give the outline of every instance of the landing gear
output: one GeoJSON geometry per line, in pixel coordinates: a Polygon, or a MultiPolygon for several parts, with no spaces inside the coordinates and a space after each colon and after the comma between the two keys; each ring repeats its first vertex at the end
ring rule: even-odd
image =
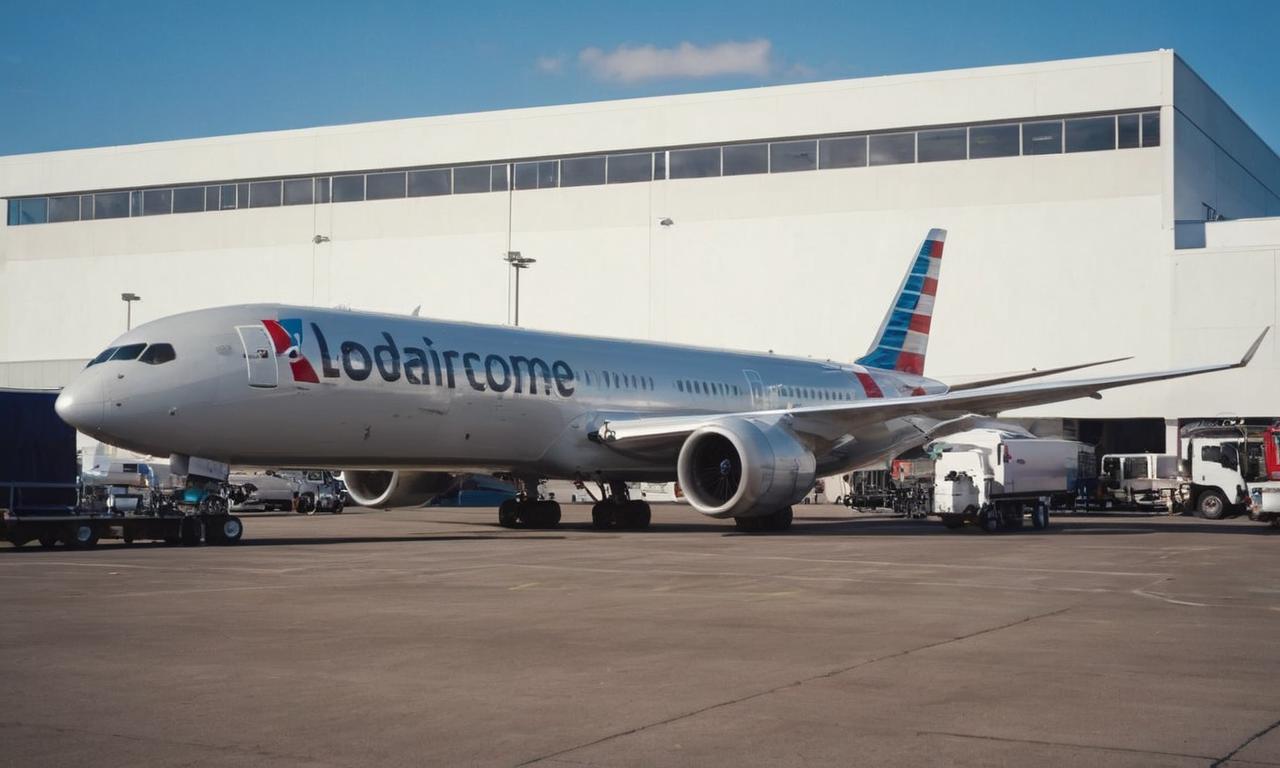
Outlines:
{"type": "Polygon", "coordinates": [[[522,525],[527,528],[548,529],[555,528],[561,521],[561,510],[559,504],[552,500],[540,500],[536,498],[537,479],[520,480],[521,491],[516,497],[502,502],[498,511],[498,522],[502,527],[513,528],[522,525]],[[534,489],[533,495],[528,492],[530,488],[534,489]]]}
{"type": "Polygon", "coordinates": [[[735,517],[734,520],[738,530],[745,532],[782,532],[790,529],[793,519],[793,511],[791,507],[786,507],[772,513],[761,516],[749,517],[735,517]]]}
{"type": "Polygon", "coordinates": [[[592,506],[592,527],[597,530],[607,530],[612,528],[628,530],[643,530],[649,528],[651,521],[651,510],[649,504],[643,500],[631,499],[625,482],[609,482],[609,495],[592,506]]]}

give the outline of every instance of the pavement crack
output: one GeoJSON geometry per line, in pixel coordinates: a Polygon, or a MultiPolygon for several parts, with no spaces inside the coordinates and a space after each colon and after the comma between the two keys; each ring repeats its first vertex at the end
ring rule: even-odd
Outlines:
{"type": "Polygon", "coordinates": [[[1207,755],[1175,752],[1103,745],[1003,737],[979,734],[924,730],[915,732],[919,736],[937,736],[1008,743],[1117,752],[1158,756],[1210,760],[1215,758],[1207,755]]]}
{"type": "Polygon", "coordinates": [[[516,768],[561,757],[572,752],[673,723],[719,709],[739,704],[818,681],[833,678],[878,663],[892,660],[1026,624],[1034,621],[1060,615],[1073,609],[1072,605],[1064,608],[1024,617],[1010,622],[867,659],[820,673],[751,693],[711,704],[656,721],[643,724],[560,750],[524,760],[516,764],[516,768]]]}
{"type": "Polygon", "coordinates": [[[1210,768],[1218,768],[1228,762],[1237,754],[1255,741],[1266,735],[1280,726],[1280,720],[1276,720],[1265,728],[1251,736],[1238,746],[1226,755],[1216,760],[1211,764],[1210,768]]]}

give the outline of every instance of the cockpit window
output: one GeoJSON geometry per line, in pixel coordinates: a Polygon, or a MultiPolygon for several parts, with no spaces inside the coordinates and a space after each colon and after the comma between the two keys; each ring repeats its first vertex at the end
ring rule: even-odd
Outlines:
{"type": "Polygon", "coordinates": [[[143,352],[139,358],[141,362],[152,365],[159,365],[174,360],[176,357],[175,351],[171,344],[167,343],[157,343],[151,345],[143,352]]]}
{"type": "Polygon", "coordinates": [[[116,361],[127,361],[137,359],[146,347],[145,343],[138,343],[121,346],[117,348],[115,352],[109,360],[116,361]]]}
{"type": "Polygon", "coordinates": [[[104,362],[109,359],[117,351],[118,347],[109,347],[103,351],[89,362],[88,367],[104,362]]]}

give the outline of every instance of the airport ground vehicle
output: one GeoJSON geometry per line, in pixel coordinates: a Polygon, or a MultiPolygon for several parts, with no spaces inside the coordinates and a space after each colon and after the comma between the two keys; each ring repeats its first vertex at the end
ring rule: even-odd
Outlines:
{"type": "Polygon", "coordinates": [[[1187,506],[1202,517],[1215,520],[1244,509],[1250,499],[1250,486],[1269,481],[1264,458],[1264,436],[1274,435],[1274,427],[1265,428],[1240,424],[1210,424],[1183,427],[1181,455],[1186,475],[1184,490],[1187,506]]]}
{"type": "Polygon", "coordinates": [[[1135,453],[1131,454],[1108,454],[1103,457],[1099,480],[1103,509],[1163,510],[1171,513],[1182,498],[1179,492],[1182,481],[1179,475],[1179,458],[1171,454],[1135,453]]]}
{"type": "Polygon", "coordinates": [[[1043,529],[1049,524],[1050,510],[1072,505],[1081,483],[1096,475],[1093,446],[1074,441],[1038,438],[1022,429],[975,430],[950,436],[943,445],[933,444],[930,449],[942,448],[935,462],[934,512],[948,529],[959,529],[967,523],[976,525],[988,532],[1021,529],[1027,514],[1034,529],[1043,529]]]}
{"type": "Polygon", "coordinates": [[[313,514],[318,511],[341,515],[346,504],[343,491],[334,475],[326,470],[268,470],[263,472],[243,473],[232,473],[227,480],[231,485],[230,498],[233,509],[241,510],[253,507],[260,507],[265,510],[295,511],[301,514],[313,514]]]}
{"type": "Polygon", "coordinates": [[[1263,455],[1265,479],[1249,485],[1249,512],[1252,519],[1269,523],[1274,527],[1280,528],[1280,423],[1269,426],[1263,433],[1263,455]]]}

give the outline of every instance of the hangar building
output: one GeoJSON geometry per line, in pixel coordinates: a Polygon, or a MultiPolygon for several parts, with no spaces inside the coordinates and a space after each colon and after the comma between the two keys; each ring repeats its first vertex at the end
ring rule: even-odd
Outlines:
{"type": "MultiPolygon", "coordinates": [[[[1280,217],[1280,182],[1280,157],[1172,50],[1116,56],[414,119],[0,157],[0,196],[6,199],[7,225],[0,229],[0,386],[60,386],[126,326],[122,292],[135,292],[134,323],[194,308],[259,300],[348,307],[496,323],[513,317],[508,251],[538,260],[520,280],[520,324],[546,329],[790,353],[848,361],[864,352],[919,240],[934,225],[950,230],[925,374],[949,381],[1131,355],[1111,371],[1154,369],[1237,359],[1263,326],[1276,324],[1280,265],[1280,217]]],[[[1280,416],[1278,339],[1272,334],[1249,369],[1107,393],[1106,397],[1029,409],[1020,415],[1060,421],[1064,431],[1132,450],[1173,448],[1179,419],[1280,416]]]]}

